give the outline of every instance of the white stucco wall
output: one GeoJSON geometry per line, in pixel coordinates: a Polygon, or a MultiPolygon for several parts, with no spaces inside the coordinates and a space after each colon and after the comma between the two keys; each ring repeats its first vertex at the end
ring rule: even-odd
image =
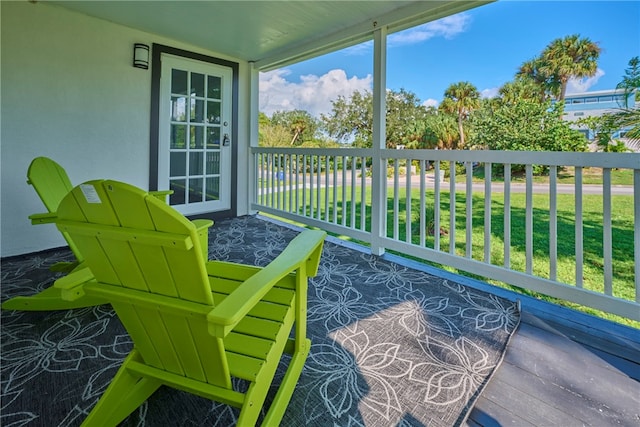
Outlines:
{"type": "MultiPolygon", "coordinates": [[[[33,158],[39,156],[50,157],[63,165],[74,185],[95,177],[121,180],[148,189],[151,71],[131,67],[134,42],[157,43],[240,62],[239,142],[247,141],[249,64],[208,51],[46,4],[22,2],[0,2],[1,28],[1,89],[0,142],[1,146],[0,241],[1,257],[21,254],[66,245],[54,225],[31,226],[27,216],[45,209],[34,191],[26,182],[27,167],[33,158]]],[[[239,213],[246,213],[246,194],[239,194],[239,213]]],[[[241,193],[247,185],[240,179],[241,193]]],[[[240,170],[246,169],[246,158],[241,165],[240,170]]],[[[239,150],[246,155],[246,147],[239,150]]]]}

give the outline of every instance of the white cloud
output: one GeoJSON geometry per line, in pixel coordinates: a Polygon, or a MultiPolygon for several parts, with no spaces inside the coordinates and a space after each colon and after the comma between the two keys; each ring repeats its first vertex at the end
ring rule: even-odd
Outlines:
{"type": "Polygon", "coordinates": [[[446,39],[450,39],[463,32],[466,31],[471,20],[471,16],[464,13],[446,17],[435,21],[424,24],[396,33],[390,35],[388,39],[389,46],[393,46],[419,43],[435,37],[442,37],[446,39]]]}
{"type": "Polygon", "coordinates": [[[430,99],[432,98],[425,100],[422,104],[423,106],[428,107],[436,107],[439,105],[439,101],[434,99],[430,99]]]}
{"type": "Polygon", "coordinates": [[[605,75],[605,73],[602,69],[598,68],[595,75],[593,77],[580,79],[575,79],[573,78],[568,81],[566,93],[568,94],[575,93],[579,93],[588,91],[591,87],[595,85],[601,77],[605,75]]]}
{"type": "MultiPolygon", "coordinates": [[[[419,43],[435,37],[442,37],[446,39],[450,39],[461,33],[466,31],[471,21],[471,16],[464,13],[460,13],[455,15],[446,17],[399,32],[388,35],[388,46],[392,47],[419,43]]],[[[344,52],[349,55],[363,55],[369,53],[373,48],[373,41],[368,41],[345,49],[344,52]]]]}
{"type": "Polygon", "coordinates": [[[499,88],[497,87],[493,87],[495,88],[490,88],[482,90],[480,93],[480,97],[483,98],[493,98],[499,95],[499,88]]]}
{"type": "Polygon", "coordinates": [[[280,69],[260,74],[259,83],[260,111],[270,116],[274,111],[287,111],[297,109],[305,110],[315,117],[319,117],[321,113],[328,114],[331,110],[331,101],[336,100],[340,94],[348,99],[354,91],[360,91],[371,90],[373,79],[371,75],[361,78],[354,76],[348,79],[345,71],[341,69],[334,69],[321,76],[311,75],[300,76],[300,82],[290,82],[285,77],[291,73],[286,69],[280,69]]]}

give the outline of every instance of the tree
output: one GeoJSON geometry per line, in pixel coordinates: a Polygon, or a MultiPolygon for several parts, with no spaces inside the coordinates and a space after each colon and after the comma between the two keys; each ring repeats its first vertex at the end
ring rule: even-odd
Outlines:
{"type": "MultiPolygon", "coordinates": [[[[512,88],[508,87],[508,83],[503,86],[506,92],[503,96],[508,95],[510,90],[522,90],[526,86],[530,86],[532,91],[537,97],[540,102],[544,102],[548,97],[548,93],[553,92],[553,83],[548,75],[545,74],[541,69],[544,63],[541,58],[536,58],[525,62],[519,67],[514,84],[517,82],[522,82],[521,85],[512,88]]],[[[514,97],[519,98],[518,94],[514,97]]]]}
{"type": "Polygon", "coordinates": [[[640,101],[640,57],[636,56],[629,61],[628,66],[621,82],[617,84],[616,89],[624,89],[624,108],[629,108],[628,99],[630,94],[635,90],[636,101],[640,101]]]}
{"type": "Polygon", "coordinates": [[[532,79],[525,76],[517,76],[515,80],[505,83],[499,90],[500,97],[497,98],[500,102],[510,104],[516,103],[523,99],[532,100],[537,100],[541,102],[544,102],[546,98],[545,91],[541,89],[541,85],[532,79]]]}
{"type": "Polygon", "coordinates": [[[350,100],[340,94],[336,100],[332,101],[332,110],[329,115],[321,114],[321,121],[324,129],[328,135],[339,141],[346,141],[354,139],[357,141],[361,141],[366,145],[371,146],[372,124],[373,119],[372,98],[372,94],[368,91],[353,91],[350,100]]]}
{"type": "Polygon", "coordinates": [[[628,151],[623,141],[613,139],[613,135],[618,128],[614,115],[605,114],[601,116],[591,116],[585,117],[576,121],[575,123],[584,127],[594,134],[596,143],[599,151],[606,152],[624,152],[628,151]]]}
{"type": "Polygon", "coordinates": [[[271,121],[272,124],[282,126],[288,130],[290,134],[290,146],[301,145],[305,142],[312,141],[316,138],[319,126],[318,121],[306,111],[302,110],[293,110],[289,111],[277,111],[272,114],[271,121]]]}
{"type": "MultiPolygon", "coordinates": [[[[475,143],[484,146],[488,149],[497,150],[542,151],[586,151],[588,147],[587,141],[583,134],[576,130],[570,128],[570,124],[562,119],[564,104],[560,102],[552,105],[550,101],[542,103],[535,100],[523,100],[513,104],[504,103],[496,108],[479,110],[472,116],[471,123],[475,132],[475,143]]],[[[514,166],[512,170],[517,171],[519,167],[514,166]]],[[[543,172],[539,168],[536,173],[543,172]]]]}
{"type": "Polygon", "coordinates": [[[476,87],[469,82],[459,82],[450,85],[444,92],[444,99],[440,106],[443,111],[456,114],[458,123],[458,129],[460,137],[460,147],[465,148],[464,120],[469,116],[472,111],[480,106],[480,95],[476,87]]]}
{"type": "MultiPolygon", "coordinates": [[[[324,128],[328,135],[340,141],[353,140],[355,146],[372,147],[373,105],[373,94],[368,91],[362,92],[357,91],[352,93],[350,100],[340,95],[332,104],[332,112],[328,115],[320,115],[324,128]]],[[[415,136],[415,123],[427,116],[427,109],[422,105],[416,95],[404,89],[398,91],[389,90],[386,94],[386,148],[395,148],[399,145],[411,144],[415,136]]]]}
{"type": "Polygon", "coordinates": [[[616,86],[618,89],[623,88],[625,93],[624,106],[621,110],[611,115],[612,124],[619,129],[627,128],[625,137],[633,144],[640,148],[640,108],[637,106],[633,108],[629,107],[628,102],[629,94],[635,90],[636,101],[640,101],[640,59],[636,56],[629,61],[629,68],[626,69],[622,81],[616,86]]]}
{"type": "Polygon", "coordinates": [[[559,100],[564,100],[569,79],[574,78],[592,77],[597,72],[597,63],[601,50],[598,44],[587,38],[581,38],[577,33],[563,38],[558,38],[549,43],[539,56],[522,64],[517,73],[517,77],[527,77],[537,84],[544,93],[551,94],[559,100]]]}
{"type": "Polygon", "coordinates": [[[411,148],[442,149],[455,149],[459,148],[460,136],[456,121],[456,117],[454,115],[440,111],[435,112],[427,115],[422,121],[417,124],[418,132],[421,136],[419,145],[411,148]]]}
{"type": "Polygon", "coordinates": [[[262,147],[284,147],[289,146],[290,138],[290,133],[288,129],[281,125],[273,124],[271,120],[264,113],[260,112],[259,115],[259,145],[262,147]]]}

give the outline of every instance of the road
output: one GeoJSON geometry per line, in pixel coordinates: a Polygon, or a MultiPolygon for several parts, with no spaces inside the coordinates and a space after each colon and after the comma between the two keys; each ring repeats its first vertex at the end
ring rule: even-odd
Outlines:
{"type": "MultiPolygon", "coordinates": [[[[633,186],[626,186],[616,185],[611,187],[611,195],[626,195],[631,196],[635,193],[633,186]]],[[[603,195],[603,185],[587,184],[583,184],[582,188],[584,195],[603,195]]],[[[557,184],[557,194],[573,194],[575,190],[574,184],[557,184]]],[[[535,183],[533,186],[533,193],[542,194],[549,194],[549,184],[535,183]]],[[[511,193],[524,193],[527,186],[523,183],[517,183],[511,182],[511,193]]],[[[491,184],[492,193],[504,193],[504,184],[501,182],[496,182],[491,184]]],[[[456,192],[464,192],[466,188],[466,181],[464,177],[460,177],[462,181],[456,181],[456,192]]],[[[472,183],[473,192],[484,192],[485,187],[485,183],[472,183]]],[[[433,175],[425,175],[425,184],[427,188],[433,188],[434,184],[434,179],[433,175]]],[[[411,185],[413,189],[420,188],[420,177],[417,175],[412,176],[411,185]]],[[[405,188],[406,184],[406,176],[399,176],[399,188],[405,188]]],[[[449,188],[449,181],[442,181],[440,185],[442,190],[447,191],[449,188]]],[[[346,184],[350,186],[351,180],[351,172],[347,170],[346,179],[346,184]]],[[[336,185],[341,185],[342,181],[342,173],[338,171],[336,185]]],[[[323,173],[321,176],[321,188],[327,184],[323,173]]],[[[333,174],[329,174],[328,184],[333,186],[333,174]]],[[[364,180],[369,187],[371,184],[371,178],[368,177],[364,180]]],[[[392,178],[388,178],[387,183],[389,187],[393,186],[392,178]]],[[[317,187],[317,175],[314,175],[313,185],[317,187]]],[[[309,176],[307,173],[307,188],[309,188],[309,176]]],[[[302,181],[302,177],[300,174],[299,179],[301,185],[302,181]]],[[[360,177],[357,177],[357,183],[360,184],[360,177]]]]}

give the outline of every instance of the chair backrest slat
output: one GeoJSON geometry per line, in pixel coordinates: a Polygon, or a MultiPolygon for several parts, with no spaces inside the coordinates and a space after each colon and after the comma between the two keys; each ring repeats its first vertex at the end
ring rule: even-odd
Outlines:
{"type": "Polygon", "coordinates": [[[27,172],[28,183],[34,186],[34,188],[48,211],[53,213],[57,211],[58,206],[61,201],[73,187],[65,170],[56,162],[46,157],[37,157],[31,163],[27,172]]]}

